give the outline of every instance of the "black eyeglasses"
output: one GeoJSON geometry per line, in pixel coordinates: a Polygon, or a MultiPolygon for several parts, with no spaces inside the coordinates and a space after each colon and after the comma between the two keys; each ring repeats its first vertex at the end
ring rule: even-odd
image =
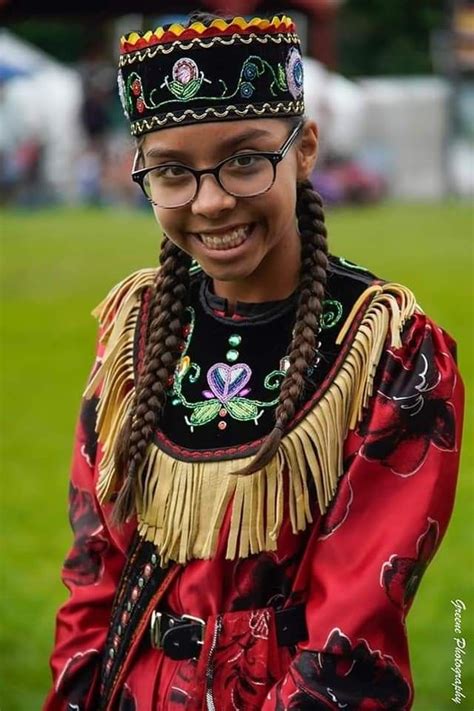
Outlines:
{"type": "Polygon", "coordinates": [[[249,151],[236,154],[218,163],[215,167],[201,170],[196,170],[178,163],[167,163],[157,166],[137,170],[136,167],[140,157],[140,151],[136,153],[132,174],[133,181],[139,184],[148,200],[160,208],[178,208],[191,203],[198,193],[202,176],[208,174],[213,175],[221,188],[233,197],[247,198],[263,194],[269,190],[275,182],[277,165],[284,159],[304,124],[303,119],[294,128],[279,150],[274,152],[262,151],[264,152],[249,151]]]}

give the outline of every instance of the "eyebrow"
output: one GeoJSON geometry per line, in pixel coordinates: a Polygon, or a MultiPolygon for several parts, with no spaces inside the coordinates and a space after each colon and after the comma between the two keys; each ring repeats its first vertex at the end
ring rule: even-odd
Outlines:
{"type": "MultiPolygon", "coordinates": [[[[254,140],[263,137],[268,137],[272,135],[269,131],[262,129],[252,129],[244,132],[237,136],[233,136],[226,140],[220,141],[219,144],[220,148],[227,152],[237,148],[240,144],[250,140],[254,140]]],[[[188,155],[187,153],[158,146],[155,146],[145,153],[146,158],[171,158],[178,159],[188,155]]]]}

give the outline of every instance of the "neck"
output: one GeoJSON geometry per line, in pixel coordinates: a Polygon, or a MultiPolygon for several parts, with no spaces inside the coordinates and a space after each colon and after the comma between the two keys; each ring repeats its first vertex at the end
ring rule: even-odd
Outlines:
{"type": "Polygon", "coordinates": [[[236,302],[259,303],[285,299],[295,291],[299,283],[301,259],[301,243],[298,235],[295,239],[287,239],[284,250],[274,250],[268,253],[253,273],[247,276],[229,281],[213,279],[213,288],[216,295],[226,299],[231,313],[235,309],[236,302]]]}

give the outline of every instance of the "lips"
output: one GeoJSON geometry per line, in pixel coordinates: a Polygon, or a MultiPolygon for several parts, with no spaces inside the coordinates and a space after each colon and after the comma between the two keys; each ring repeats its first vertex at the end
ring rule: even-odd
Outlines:
{"type": "Polygon", "coordinates": [[[195,233],[206,248],[214,250],[226,250],[233,249],[240,246],[248,239],[253,227],[251,224],[246,224],[228,228],[219,231],[195,233]]]}

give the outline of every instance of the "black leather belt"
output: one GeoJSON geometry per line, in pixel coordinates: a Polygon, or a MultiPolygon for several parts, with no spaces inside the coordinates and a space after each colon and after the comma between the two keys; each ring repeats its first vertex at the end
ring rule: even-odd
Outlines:
{"type": "MultiPolygon", "coordinates": [[[[178,617],[168,613],[155,610],[152,614],[150,634],[150,642],[152,647],[162,650],[170,658],[176,660],[182,660],[198,657],[204,640],[206,622],[199,618],[189,615],[178,617]]],[[[299,642],[307,639],[307,631],[305,615],[305,606],[303,604],[275,611],[276,634],[278,646],[292,646],[299,642]]]]}

